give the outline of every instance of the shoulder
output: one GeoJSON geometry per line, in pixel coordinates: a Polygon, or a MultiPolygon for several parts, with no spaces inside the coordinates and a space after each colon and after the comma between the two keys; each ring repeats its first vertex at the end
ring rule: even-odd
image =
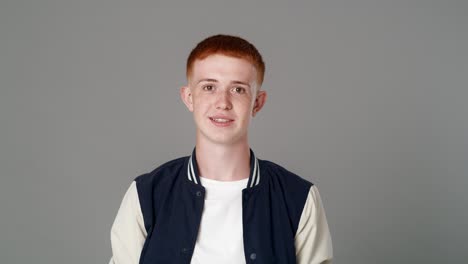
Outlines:
{"type": "Polygon", "coordinates": [[[292,226],[295,233],[296,231],[310,191],[313,185],[311,182],[283,167],[271,161],[263,160],[259,162],[261,170],[261,174],[264,181],[263,189],[268,191],[271,195],[271,199],[275,201],[279,201],[279,204],[285,205],[284,209],[287,211],[288,216],[291,220],[292,226]]]}
{"type": "Polygon", "coordinates": [[[174,179],[185,166],[188,160],[187,156],[171,160],[159,166],[150,172],[141,175],[135,178],[135,181],[138,187],[142,185],[147,185],[151,186],[162,182],[174,179]]]}
{"type": "Polygon", "coordinates": [[[150,172],[139,176],[135,178],[135,182],[137,194],[144,220],[146,230],[149,232],[154,222],[155,214],[159,207],[159,202],[164,200],[163,198],[170,192],[170,188],[179,177],[177,177],[182,171],[186,169],[186,164],[188,161],[188,157],[181,157],[167,162],[161,165],[150,172]]]}
{"type": "Polygon", "coordinates": [[[268,181],[274,183],[282,184],[289,187],[286,188],[300,189],[301,190],[308,191],[313,184],[312,182],[294,173],[280,165],[276,163],[266,160],[259,160],[261,171],[262,174],[266,175],[268,181]]]}

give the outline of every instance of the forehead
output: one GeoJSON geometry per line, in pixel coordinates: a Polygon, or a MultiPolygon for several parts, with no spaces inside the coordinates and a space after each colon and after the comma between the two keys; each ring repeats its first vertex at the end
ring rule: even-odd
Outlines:
{"type": "Polygon", "coordinates": [[[214,54],[202,59],[195,60],[193,66],[189,79],[195,81],[206,78],[215,79],[221,81],[241,81],[250,83],[256,81],[257,73],[256,69],[252,63],[245,59],[228,56],[220,54],[214,54]]]}

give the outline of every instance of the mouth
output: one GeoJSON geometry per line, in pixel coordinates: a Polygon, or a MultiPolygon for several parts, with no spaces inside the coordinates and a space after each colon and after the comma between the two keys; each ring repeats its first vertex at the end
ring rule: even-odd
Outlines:
{"type": "Polygon", "coordinates": [[[212,122],[214,124],[217,126],[219,126],[223,127],[228,126],[234,122],[234,120],[233,119],[217,117],[209,117],[209,118],[212,122]]]}
{"type": "Polygon", "coordinates": [[[225,123],[233,121],[234,120],[222,118],[216,118],[210,117],[211,120],[216,122],[225,123]]]}

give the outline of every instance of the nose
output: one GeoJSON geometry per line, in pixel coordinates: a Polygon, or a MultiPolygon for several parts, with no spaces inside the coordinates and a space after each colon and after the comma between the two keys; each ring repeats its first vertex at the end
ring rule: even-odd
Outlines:
{"type": "Polygon", "coordinates": [[[219,92],[216,103],[216,109],[227,110],[231,110],[232,108],[232,104],[229,92],[226,92],[222,91],[224,92],[219,92]]]}

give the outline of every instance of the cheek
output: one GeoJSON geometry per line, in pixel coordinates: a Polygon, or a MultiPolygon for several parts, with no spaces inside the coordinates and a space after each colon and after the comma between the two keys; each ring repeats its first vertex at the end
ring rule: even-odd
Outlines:
{"type": "Polygon", "coordinates": [[[244,115],[245,119],[250,119],[252,114],[253,104],[249,101],[247,101],[243,103],[241,107],[242,115],[243,117],[244,115]]]}
{"type": "Polygon", "coordinates": [[[207,103],[205,101],[201,100],[199,101],[194,101],[193,106],[192,106],[194,111],[193,112],[198,115],[203,115],[206,111],[207,113],[208,108],[209,108],[207,103]]]}

